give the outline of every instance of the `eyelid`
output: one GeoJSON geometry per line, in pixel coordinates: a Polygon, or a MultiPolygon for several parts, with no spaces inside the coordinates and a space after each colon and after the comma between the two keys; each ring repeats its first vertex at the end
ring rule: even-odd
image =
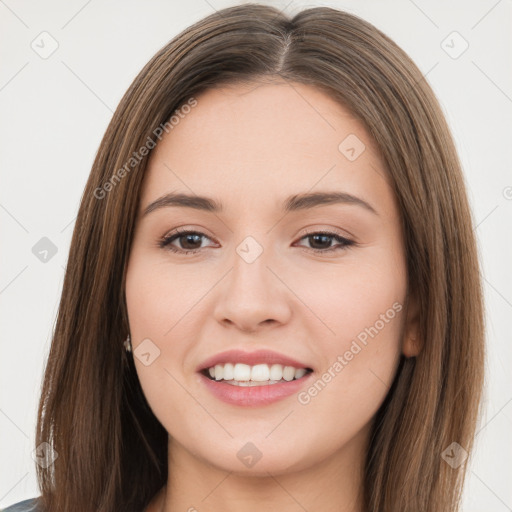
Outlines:
{"type": "Polygon", "coordinates": [[[306,227],[304,233],[299,237],[302,238],[307,236],[325,232],[329,234],[335,234],[340,237],[351,241],[356,242],[356,237],[350,233],[348,231],[333,227],[318,228],[314,228],[306,227]]]}
{"type": "MultiPolygon", "coordinates": [[[[308,227],[304,228],[304,232],[299,231],[293,238],[297,238],[300,234],[300,239],[310,235],[317,234],[325,232],[327,234],[335,234],[343,238],[356,242],[356,237],[349,232],[330,226],[328,227],[321,228],[316,227],[314,228],[308,227]]],[[[209,234],[207,230],[203,227],[197,228],[186,226],[181,226],[172,230],[171,230],[161,237],[162,240],[178,234],[195,233],[215,241],[215,237],[209,234]]]]}
{"type": "Polygon", "coordinates": [[[200,235],[213,241],[215,241],[215,237],[209,234],[208,230],[202,227],[198,228],[191,227],[187,226],[181,226],[172,230],[171,230],[163,236],[162,235],[161,239],[167,239],[171,237],[174,237],[178,235],[187,234],[195,234],[200,235]]]}

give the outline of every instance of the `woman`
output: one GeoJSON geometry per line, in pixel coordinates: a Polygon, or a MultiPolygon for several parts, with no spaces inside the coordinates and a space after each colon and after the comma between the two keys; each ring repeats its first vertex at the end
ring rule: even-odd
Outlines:
{"type": "Polygon", "coordinates": [[[63,291],[39,408],[37,446],[48,442],[45,461],[37,467],[42,497],[17,504],[20,510],[76,511],[299,510],[451,512],[457,510],[478,416],[483,380],[484,339],[482,296],[476,247],[460,163],[439,104],[417,67],[397,45],[368,22],[334,8],[308,8],[290,19],[275,8],[253,4],[223,9],[193,25],[160,50],[141,71],[120,103],[102,141],[83,196],[73,236],[63,291]]]}

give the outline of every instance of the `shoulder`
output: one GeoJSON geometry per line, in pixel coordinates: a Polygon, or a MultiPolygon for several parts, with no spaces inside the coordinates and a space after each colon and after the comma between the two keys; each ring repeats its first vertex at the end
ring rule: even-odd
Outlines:
{"type": "Polygon", "coordinates": [[[0,512],[40,512],[42,509],[39,507],[37,498],[31,498],[11,505],[6,508],[0,510],[0,512]]]}

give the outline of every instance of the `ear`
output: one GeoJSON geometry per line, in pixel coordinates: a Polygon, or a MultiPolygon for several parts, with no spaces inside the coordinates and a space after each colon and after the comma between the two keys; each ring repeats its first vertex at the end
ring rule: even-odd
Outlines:
{"type": "Polygon", "coordinates": [[[403,340],[402,351],[405,357],[409,358],[417,356],[421,351],[423,347],[423,341],[420,337],[419,326],[419,302],[415,294],[411,294],[408,298],[405,312],[406,316],[403,331],[403,340]]]}

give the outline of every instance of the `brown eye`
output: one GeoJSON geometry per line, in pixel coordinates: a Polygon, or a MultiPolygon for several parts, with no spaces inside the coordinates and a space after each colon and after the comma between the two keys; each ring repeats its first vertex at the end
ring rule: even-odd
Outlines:
{"type": "Polygon", "coordinates": [[[309,233],[300,239],[302,240],[307,239],[311,246],[308,248],[318,253],[323,253],[345,249],[355,244],[356,243],[335,233],[327,232],[315,232],[313,233],[309,233]],[[339,243],[337,246],[331,246],[333,240],[339,243]]]}
{"type": "Polygon", "coordinates": [[[208,238],[204,233],[193,231],[180,231],[178,229],[176,233],[163,237],[159,242],[159,248],[165,248],[173,252],[187,254],[192,253],[196,253],[200,251],[203,237],[208,238]],[[180,247],[176,247],[176,245],[171,245],[177,240],[180,247]]]}

